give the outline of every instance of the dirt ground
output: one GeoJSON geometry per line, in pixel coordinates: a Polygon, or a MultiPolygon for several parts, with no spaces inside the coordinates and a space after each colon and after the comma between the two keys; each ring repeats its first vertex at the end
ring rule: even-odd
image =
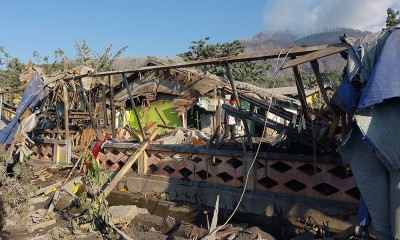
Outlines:
{"type": "MultiPolygon", "coordinates": [[[[78,208],[75,204],[77,197],[62,190],[60,186],[51,188],[56,183],[64,181],[72,167],[66,166],[43,164],[30,165],[31,174],[28,178],[24,177],[23,182],[31,184],[36,190],[49,189],[40,195],[32,195],[29,199],[29,207],[27,217],[27,224],[23,226],[22,221],[12,221],[12,217],[2,214],[0,220],[0,224],[3,220],[3,229],[0,234],[1,239],[139,239],[151,240],[166,239],[201,239],[210,233],[209,227],[213,217],[211,208],[189,205],[181,202],[177,203],[164,200],[155,195],[146,197],[116,190],[107,198],[110,207],[130,205],[142,210],[126,223],[115,224],[116,230],[111,233],[102,233],[98,231],[88,231],[87,226],[74,226],[73,221],[88,213],[82,207],[78,208]],[[61,195],[54,205],[54,211],[49,211],[53,198],[57,193],[61,195]],[[167,209],[179,209],[173,211],[167,209]]],[[[222,226],[227,216],[218,215],[218,225],[220,229],[216,234],[216,239],[234,239],[241,240],[264,239],[268,240],[281,239],[306,239],[311,236],[316,239],[323,237],[318,226],[307,226],[295,220],[267,218],[263,216],[245,215],[238,214],[229,224],[222,226]],[[291,226],[291,230],[287,231],[286,226],[291,226]]],[[[74,174],[71,179],[77,176],[74,174]]]]}

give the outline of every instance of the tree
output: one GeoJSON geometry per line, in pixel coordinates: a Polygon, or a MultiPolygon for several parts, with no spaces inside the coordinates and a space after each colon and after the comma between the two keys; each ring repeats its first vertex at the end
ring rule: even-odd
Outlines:
{"type": "MultiPolygon", "coordinates": [[[[240,41],[236,40],[230,43],[222,43],[210,44],[206,42],[211,38],[207,37],[196,41],[192,41],[188,51],[178,55],[186,61],[202,60],[203,59],[231,56],[235,56],[244,53],[245,47],[240,41]]],[[[271,65],[263,61],[258,61],[256,62],[244,62],[231,64],[233,77],[235,80],[257,84],[265,83],[266,79],[266,71],[271,65]]],[[[226,72],[224,65],[212,64],[209,65],[203,65],[199,67],[203,72],[208,72],[220,76],[225,76],[226,72]]]]}
{"type": "Polygon", "coordinates": [[[399,15],[399,11],[396,12],[396,11],[391,8],[388,8],[387,10],[387,14],[386,27],[392,27],[397,25],[400,24],[400,18],[397,18],[397,15],[399,15]]]}
{"type": "Polygon", "coordinates": [[[64,56],[64,51],[61,49],[59,48],[53,51],[54,55],[54,59],[53,63],[50,63],[50,56],[41,56],[37,50],[33,51],[33,56],[39,65],[43,68],[45,73],[48,74],[54,73],[55,72],[59,70],[63,67],[62,64],[62,60],[64,56]]]}
{"type": "Polygon", "coordinates": [[[0,46],[0,55],[3,55],[0,59],[0,66],[5,66],[5,68],[4,69],[0,69],[0,86],[3,87],[10,87],[15,88],[19,86],[20,85],[19,76],[22,71],[24,67],[24,64],[17,57],[13,57],[7,52],[3,46],[0,46]]]}
{"type": "Polygon", "coordinates": [[[101,72],[113,70],[112,65],[117,58],[125,51],[128,46],[125,46],[119,49],[114,55],[110,54],[111,48],[112,48],[112,44],[111,44],[106,48],[102,54],[96,53],[92,53],[91,49],[86,41],[84,40],[82,45],[81,45],[77,42],[75,42],[75,46],[78,57],[77,56],[77,61],[81,64],[92,67],[94,68],[96,72],[101,72]]]}

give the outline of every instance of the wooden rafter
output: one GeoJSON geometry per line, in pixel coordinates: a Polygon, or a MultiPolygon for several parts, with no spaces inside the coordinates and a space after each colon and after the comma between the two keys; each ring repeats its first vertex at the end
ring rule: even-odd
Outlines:
{"type": "Polygon", "coordinates": [[[336,45],[332,45],[325,48],[299,57],[290,61],[284,63],[281,69],[284,69],[299,65],[305,63],[309,62],[325,57],[338,53],[342,52],[347,51],[347,45],[345,44],[338,44],[336,45]]]}

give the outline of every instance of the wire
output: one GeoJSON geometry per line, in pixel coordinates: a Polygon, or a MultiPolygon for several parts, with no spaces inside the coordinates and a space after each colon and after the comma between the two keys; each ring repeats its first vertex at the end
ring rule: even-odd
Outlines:
{"type": "MultiPolygon", "coordinates": [[[[237,204],[231,215],[229,217],[225,222],[224,224],[218,227],[211,232],[204,238],[202,239],[206,240],[210,238],[210,236],[222,229],[224,227],[225,227],[232,218],[238,209],[244,196],[247,186],[248,182],[248,178],[251,170],[253,167],[258,155],[261,145],[262,140],[264,137],[265,132],[268,120],[267,116],[266,118],[265,122],[264,124],[262,136],[259,142],[256,153],[255,154],[251,164],[246,174],[245,181],[241,195],[237,204]]],[[[276,78],[281,68],[285,62],[287,58],[288,55],[293,48],[294,47],[290,47],[290,48],[286,54],[280,67],[275,69],[275,73],[273,79],[274,83],[273,84],[270,101],[269,104],[266,115],[266,117],[270,111],[270,109],[272,105],[272,96],[276,83],[276,78]]],[[[277,64],[278,62],[281,54],[283,50],[281,50],[278,56],[278,57],[277,64]]]]}

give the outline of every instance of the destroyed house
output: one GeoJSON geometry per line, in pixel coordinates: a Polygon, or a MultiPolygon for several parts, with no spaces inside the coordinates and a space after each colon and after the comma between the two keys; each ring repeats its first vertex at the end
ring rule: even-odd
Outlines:
{"type": "MultiPolygon", "coordinates": [[[[241,203],[248,212],[274,216],[280,212],[291,217],[306,217],[307,210],[328,213],[341,206],[337,216],[326,214],[326,219],[332,221],[332,226],[342,229],[350,226],[343,219],[349,212],[353,213],[359,198],[358,187],[351,171],[335,152],[341,137],[347,133],[349,115],[332,113],[329,104],[315,117],[302,84],[300,64],[312,61],[323,101],[330,102],[320,76],[317,59],[348,50],[346,43],[334,45],[287,49],[255,54],[164,65],[153,61],[138,69],[97,73],[88,71],[66,70],[54,76],[48,76],[39,72],[27,83],[30,89],[36,82],[38,88],[50,92],[43,106],[33,106],[42,122],[36,124],[42,126],[44,117],[50,119],[53,124],[51,128],[25,132],[11,142],[11,146],[19,153],[25,154],[26,146],[33,151],[30,159],[49,162],[69,162],[78,152],[87,147],[94,149],[101,169],[127,172],[124,188],[137,193],[169,193],[178,201],[196,202],[211,207],[215,202],[215,193],[221,194],[227,209],[233,209],[243,189],[249,190],[241,203]],[[278,58],[283,53],[289,57],[283,66],[295,69],[297,97],[274,92],[232,79],[229,73],[231,62],[278,58]],[[238,139],[230,143],[221,141],[223,111],[241,119],[244,131],[238,139]],[[189,69],[202,64],[225,64],[228,80],[189,69]],[[234,108],[224,102],[232,95],[239,100],[239,108],[234,108]],[[293,103],[301,106],[300,111],[294,112],[279,103],[293,103]],[[265,135],[266,129],[271,129],[277,133],[269,140],[265,135]],[[122,77],[122,81],[116,85],[112,82],[118,77],[122,77]],[[31,143],[25,136],[34,137],[31,143]],[[284,120],[280,121],[274,115],[284,120]]],[[[17,123],[22,122],[21,114],[27,110],[17,108],[17,123]]]]}
{"type": "MultiPolygon", "coordinates": [[[[171,131],[177,127],[201,129],[207,131],[211,134],[216,130],[216,124],[215,113],[217,109],[218,95],[218,89],[222,89],[226,83],[221,79],[216,76],[209,74],[203,74],[195,70],[183,69],[169,69],[165,70],[158,70],[146,72],[138,72],[126,77],[132,92],[136,107],[139,113],[141,125],[144,126],[159,127],[161,132],[166,132],[171,131]]],[[[138,129],[138,125],[130,101],[129,94],[123,82],[114,87],[114,93],[115,105],[124,109],[125,116],[122,118],[118,127],[124,127],[127,123],[134,129],[138,129]]],[[[143,67],[159,65],[162,63],[153,61],[149,61],[143,67]]]]}

